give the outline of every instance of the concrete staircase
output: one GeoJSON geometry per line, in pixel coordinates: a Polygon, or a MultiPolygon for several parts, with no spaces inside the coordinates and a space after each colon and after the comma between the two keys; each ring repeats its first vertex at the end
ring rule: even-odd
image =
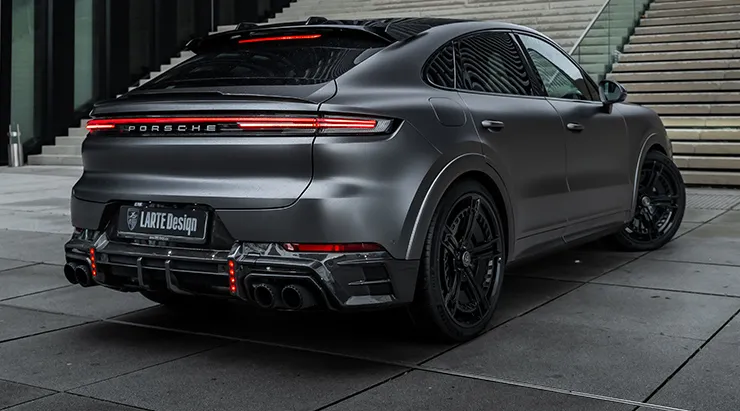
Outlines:
{"type": "Polygon", "coordinates": [[[650,107],[660,114],[672,143],[676,162],[688,184],[740,186],[740,0],[654,0],[608,77],[623,83],[630,93],[628,101],[650,107]]]}
{"type": "MultiPolygon", "coordinates": [[[[284,22],[304,19],[311,16],[319,16],[335,19],[346,19],[396,17],[439,17],[486,20],[497,20],[524,25],[540,30],[568,50],[573,46],[590,21],[603,4],[604,0],[423,0],[299,0],[274,18],[271,22],[284,22]]],[[[603,27],[604,37],[607,30],[603,27]]]]}
{"type": "MultiPolygon", "coordinates": [[[[444,17],[470,19],[500,20],[525,25],[540,30],[569,51],[602,5],[604,0],[395,0],[298,0],[269,22],[301,21],[311,16],[322,16],[335,19],[355,19],[381,17],[444,17]]],[[[29,156],[28,163],[35,165],[81,165],[81,144],[86,134],[84,119],[79,127],[69,128],[67,135],[56,137],[55,145],[43,146],[41,154],[29,156]]],[[[583,44],[583,54],[598,53],[608,44],[614,44],[619,40],[621,45],[623,35],[617,35],[608,29],[608,22],[596,24],[583,44]],[[609,40],[610,36],[619,38],[609,40]]],[[[191,52],[182,52],[161,68],[140,80],[138,84],[129,88],[130,90],[149,81],[170,68],[192,57],[191,52]]],[[[587,70],[604,72],[604,64],[594,64],[584,61],[583,65],[587,70]]],[[[217,31],[231,30],[236,26],[220,26],[217,31]]]]}

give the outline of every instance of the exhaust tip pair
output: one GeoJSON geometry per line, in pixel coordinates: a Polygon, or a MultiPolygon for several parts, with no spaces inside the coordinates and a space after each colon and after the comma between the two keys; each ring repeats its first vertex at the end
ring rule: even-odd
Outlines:
{"type": "Polygon", "coordinates": [[[298,310],[308,308],[317,304],[313,294],[303,286],[295,284],[287,285],[279,292],[274,285],[263,283],[254,285],[254,300],[259,306],[266,309],[275,308],[286,308],[294,310],[298,310]]]}
{"type": "Polygon", "coordinates": [[[72,284],[78,284],[84,287],[89,287],[95,285],[95,283],[92,277],[91,270],[88,264],[66,263],[63,269],[64,275],[68,282],[72,284]]]}

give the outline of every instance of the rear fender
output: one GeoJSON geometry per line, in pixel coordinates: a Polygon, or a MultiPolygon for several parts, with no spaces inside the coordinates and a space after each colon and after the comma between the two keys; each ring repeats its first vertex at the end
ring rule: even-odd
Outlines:
{"type": "Polygon", "coordinates": [[[514,229],[513,213],[508,193],[502,179],[495,169],[490,166],[483,155],[476,153],[469,153],[458,155],[441,166],[441,170],[436,173],[431,173],[417,193],[403,231],[404,235],[409,238],[406,259],[420,259],[433,215],[444,194],[453,183],[471,173],[485,176],[488,180],[486,186],[495,187],[503,200],[506,215],[508,231],[507,240],[509,250],[513,249],[514,229]]]}

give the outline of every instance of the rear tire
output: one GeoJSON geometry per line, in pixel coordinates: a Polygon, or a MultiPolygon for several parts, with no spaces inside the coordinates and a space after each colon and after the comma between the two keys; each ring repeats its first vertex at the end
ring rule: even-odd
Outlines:
{"type": "Polygon", "coordinates": [[[502,286],[506,256],[506,243],[500,216],[492,197],[483,185],[475,181],[465,180],[452,186],[441,200],[432,218],[422,257],[415,300],[412,309],[414,321],[432,334],[445,340],[466,341],[485,331],[494,313],[502,286]]]}
{"type": "Polygon", "coordinates": [[[651,151],[647,154],[639,176],[638,192],[633,220],[626,224],[624,228],[612,236],[612,240],[622,249],[630,251],[652,251],[660,248],[670,241],[675,235],[680,226],[685,212],[686,200],[684,181],[678,168],[669,157],[659,151],[651,151]]]}

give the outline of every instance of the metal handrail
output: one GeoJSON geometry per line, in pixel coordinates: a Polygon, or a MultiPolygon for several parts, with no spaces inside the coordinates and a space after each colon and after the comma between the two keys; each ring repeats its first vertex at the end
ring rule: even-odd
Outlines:
{"type": "Polygon", "coordinates": [[[586,28],[572,47],[569,53],[572,55],[580,45],[587,35],[590,30],[592,29],[596,22],[601,16],[606,9],[609,4],[612,0],[606,0],[599,10],[589,23],[586,28]]]}

